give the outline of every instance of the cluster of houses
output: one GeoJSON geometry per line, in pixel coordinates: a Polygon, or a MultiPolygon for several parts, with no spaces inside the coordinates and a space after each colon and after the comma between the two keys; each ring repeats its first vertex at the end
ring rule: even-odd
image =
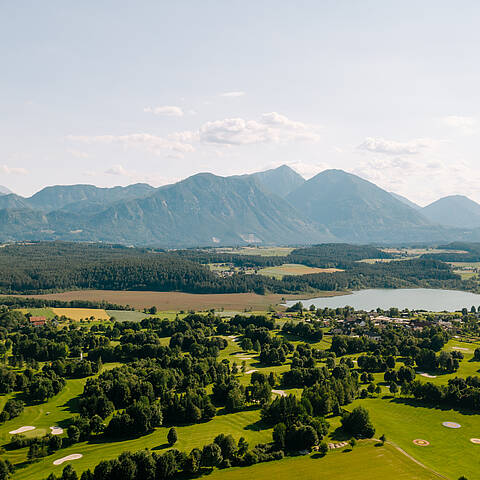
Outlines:
{"type": "Polygon", "coordinates": [[[436,318],[429,318],[416,316],[412,317],[408,314],[403,314],[399,317],[391,317],[371,312],[367,314],[367,319],[364,314],[360,316],[353,316],[346,318],[335,319],[335,327],[329,333],[333,335],[354,335],[358,328],[364,328],[369,326],[373,327],[370,332],[362,332],[374,340],[381,339],[377,331],[382,330],[387,326],[390,325],[400,326],[411,329],[415,331],[421,331],[425,327],[434,325],[439,326],[447,330],[455,330],[455,322],[462,322],[461,318],[444,319],[436,318]]]}

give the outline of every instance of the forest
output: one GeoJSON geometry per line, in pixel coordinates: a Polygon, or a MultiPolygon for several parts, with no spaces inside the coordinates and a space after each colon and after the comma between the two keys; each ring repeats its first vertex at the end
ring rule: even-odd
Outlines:
{"type": "Polygon", "coordinates": [[[370,263],[358,262],[363,258],[385,258],[389,255],[374,247],[339,244],[327,244],[293,250],[288,257],[269,257],[223,254],[210,250],[159,251],[110,245],[51,242],[29,244],[17,244],[7,245],[0,249],[0,294],[30,294],[79,289],[178,291],[193,293],[235,293],[254,292],[259,294],[272,293],[284,294],[301,292],[354,290],[364,288],[398,288],[415,287],[460,289],[474,291],[478,288],[476,278],[462,280],[449,265],[436,258],[417,258],[400,261],[370,263]],[[262,267],[288,261],[318,267],[337,267],[345,270],[333,273],[319,273],[303,275],[288,275],[280,279],[258,274],[238,272],[228,276],[221,276],[210,270],[206,263],[212,263],[224,261],[240,266],[262,267]]]}

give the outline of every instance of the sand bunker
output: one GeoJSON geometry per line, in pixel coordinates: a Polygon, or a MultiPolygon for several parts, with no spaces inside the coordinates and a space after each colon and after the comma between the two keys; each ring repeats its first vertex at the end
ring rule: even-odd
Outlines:
{"type": "Polygon", "coordinates": [[[478,438],[471,438],[470,441],[471,443],[476,444],[480,444],[480,439],[478,438]]]}
{"type": "Polygon", "coordinates": [[[418,446],[422,446],[422,447],[430,445],[430,442],[427,441],[423,439],[417,439],[413,440],[413,443],[418,446]]]}
{"type": "Polygon", "coordinates": [[[52,426],[48,428],[50,428],[52,436],[53,435],[59,435],[63,434],[64,430],[61,428],[56,426],[52,426]]]}
{"type": "Polygon", "coordinates": [[[348,442],[342,442],[338,443],[329,443],[328,446],[329,449],[332,450],[334,449],[346,447],[348,444],[349,446],[348,442]]]}
{"type": "Polygon", "coordinates": [[[37,427],[31,426],[23,426],[15,430],[10,431],[9,434],[15,435],[16,434],[20,434],[29,431],[33,430],[37,427]]]}
{"type": "Polygon", "coordinates": [[[452,347],[453,350],[465,351],[466,352],[470,352],[472,351],[468,348],[464,347],[452,347]]]}
{"type": "Polygon", "coordinates": [[[81,454],[72,454],[61,458],[54,461],[53,462],[54,465],[60,465],[65,462],[82,458],[84,456],[81,454]]]}
{"type": "Polygon", "coordinates": [[[427,378],[438,378],[434,375],[431,375],[427,373],[421,372],[419,372],[419,376],[420,375],[427,378]]]}
{"type": "Polygon", "coordinates": [[[255,369],[251,369],[253,370],[249,370],[245,372],[245,374],[249,374],[259,371],[255,369]]]}
{"type": "Polygon", "coordinates": [[[272,389],[272,393],[276,394],[280,396],[286,397],[287,395],[285,391],[281,390],[276,390],[272,389]]]}
{"type": "Polygon", "coordinates": [[[453,422],[446,421],[441,424],[445,427],[455,429],[461,428],[461,425],[457,423],[453,422]]]}

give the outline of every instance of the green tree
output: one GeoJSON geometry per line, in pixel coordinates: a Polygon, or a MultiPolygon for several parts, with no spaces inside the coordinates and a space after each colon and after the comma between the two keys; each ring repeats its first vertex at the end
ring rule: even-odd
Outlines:
{"type": "Polygon", "coordinates": [[[178,438],[177,432],[175,428],[172,427],[168,432],[167,436],[167,440],[169,445],[172,446],[177,442],[178,438]]]}
{"type": "Polygon", "coordinates": [[[213,467],[217,466],[221,463],[222,459],[221,448],[217,444],[213,443],[212,444],[208,444],[203,447],[202,452],[201,460],[201,464],[206,467],[213,467]]]}
{"type": "Polygon", "coordinates": [[[368,410],[361,406],[358,406],[353,409],[351,413],[346,412],[343,416],[341,420],[342,426],[345,431],[355,436],[362,436],[368,438],[374,437],[375,430],[370,420],[369,414],[368,410]]]}

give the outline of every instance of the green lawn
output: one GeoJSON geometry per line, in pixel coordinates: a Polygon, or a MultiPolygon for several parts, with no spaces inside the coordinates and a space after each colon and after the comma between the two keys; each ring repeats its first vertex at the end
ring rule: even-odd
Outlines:
{"type": "Polygon", "coordinates": [[[389,440],[429,467],[453,479],[463,475],[470,479],[479,478],[480,466],[480,446],[472,444],[468,439],[480,437],[480,415],[461,414],[455,410],[428,408],[417,403],[412,400],[399,398],[394,399],[389,396],[378,398],[370,398],[356,401],[349,409],[360,404],[366,407],[369,411],[376,430],[377,437],[384,433],[389,440]],[[445,421],[453,421],[462,425],[461,429],[449,429],[441,425],[445,421]],[[411,442],[415,439],[424,439],[430,442],[430,447],[418,447],[411,442]]]}
{"type": "Polygon", "coordinates": [[[23,309],[17,309],[20,311],[25,314],[29,313],[33,316],[43,316],[50,320],[54,318],[55,314],[51,308],[25,308],[23,309]]]}
{"type": "Polygon", "coordinates": [[[114,317],[116,321],[122,322],[127,321],[139,322],[145,318],[151,316],[142,312],[137,311],[119,310],[106,310],[106,311],[110,317],[114,317]]]}
{"type": "Polygon", "coordinates": [[[290,457],[280,461],[258,464],[251,467],[239,467],[226,470],[217,470],[207,477],[211,480],[261,480],[265,479],[288,480],[292,479],[307,480],[371,480],[375,479],[410,480],[428,480],[441,478],[421,467],[389,445],[382,447],[375,447],[372,442],[360,442],[353,451],[345,452],[341,450],[329,452],[325,457],[312,456],[290,457]]]}
{"type": "MultiPolygon", "coordinates": [[[[66,464],[54,466],[53,461],[68,455],[76,453],[83,454],[83,458],[71,462],[79,473],[88,468],[93,467],[102,460],[116,458],[122,451],[137,451],[147,448],[158,451],[169,448],[165,441],[169,428],[163,427],[148,435],[128,440],[108,443],[91,441],[79,443],[67,448],[60,450],[54,454],[18,470],[12,478],[16,480],[44,479],[52,472],[60,474],[66,464]]],[[[184,451],[189,451],[195,447],[201,447],[213,441],[214,437],[220,433],[232,434],[237,441],[242,435],[251,445],[271,441],[271,429],[261,429],[259,410],[252,410],[226,415],[218,415],[210,422],[176,428],[178,435],[178,441],[174,448],[184,451]]],[[[22,449],[25,456],[26,449],[22,449]]]]}

